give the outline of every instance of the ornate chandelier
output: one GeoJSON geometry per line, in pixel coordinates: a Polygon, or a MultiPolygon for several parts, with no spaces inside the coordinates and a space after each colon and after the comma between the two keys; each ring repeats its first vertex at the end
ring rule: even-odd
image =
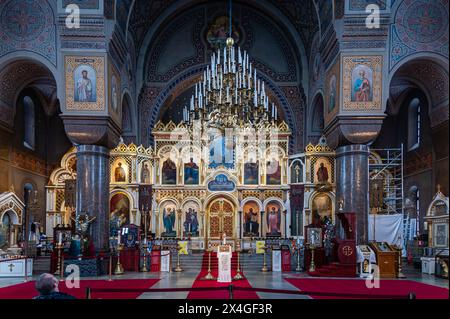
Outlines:
{"type": "Polygon", "coordinates": [[[196,119],[202,123],[207,122],[208,126],[223,128],[250,125],[257,128],[278,120],[277,109],[273,103],[269,104],[269,99],[266,93],[264,81],[257,77],[256,70],[250,62],[248,53],[234,46],[234,40],[231,36],[232,32],[231,19],[231,1],[230,4],[230,36],[226,41],[226,46],[213,53],[211,61],[199,82],[195,84],[195,92],[190,101],[190,105],[185,107],[183,111],[183,121],[191,126],[196,119]]]}

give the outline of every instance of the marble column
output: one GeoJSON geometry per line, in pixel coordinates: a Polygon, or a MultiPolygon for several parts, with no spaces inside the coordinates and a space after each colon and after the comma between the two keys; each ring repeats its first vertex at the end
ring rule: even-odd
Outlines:
{"type": "Polygon", "coordinates": [[[90,232],[96,252],[109,250],[109,187],[110,183],[109,160],[109,149],[105,147],[96,145],[78,145],[77,150],[77,214],[88,213],[90,217],[94,216],[97,218],[90,224],[90,232]]]}
{"type": "Polygon", "coordinates": [[[367,145],[348,145],[340,147],[336,150],[336,208],[340,200],[344,200],[343,212],[352,212],[356,214],[356,240],[357,244],[366,244],[368,240],[368,214],[369,210],[368,205],[369,196],[368,165],[368,161],[369,151],[367,145]]]}

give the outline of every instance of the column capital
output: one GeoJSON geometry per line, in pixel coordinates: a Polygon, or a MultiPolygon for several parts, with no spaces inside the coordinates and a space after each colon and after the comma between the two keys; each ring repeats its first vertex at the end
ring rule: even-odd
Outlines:
{"type": "Polygon", "coordinates": [[[60,115],[64,123],[66,134],[73,144],[90,145],[97,145],[106,147],[110,149],[116,147],[120,139],[121,129],[109,116],[97,116],[93,117],[84,115],[60,115]]]}

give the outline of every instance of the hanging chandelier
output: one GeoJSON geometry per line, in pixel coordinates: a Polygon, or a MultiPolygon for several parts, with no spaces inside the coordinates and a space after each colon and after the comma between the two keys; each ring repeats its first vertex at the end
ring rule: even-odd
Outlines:
{"type": "Polygon", "coordinates": [[[183,110],[183,121],[191,126],[195,120],[213,127],[223,128],[250,125],[256,128],[278,121],[277,109],[274,103],[269,103],[264,81],[258,77],[255,69],[249,59],[248,53],[235,46],[232,36],[231,6],[230,2],[229,24],[230,28],[225,47],[213,53],[210,64],[206,68],[200,81],[195,84],[195,91],[190,100],[190,104],[185,106],[183,110]]]}

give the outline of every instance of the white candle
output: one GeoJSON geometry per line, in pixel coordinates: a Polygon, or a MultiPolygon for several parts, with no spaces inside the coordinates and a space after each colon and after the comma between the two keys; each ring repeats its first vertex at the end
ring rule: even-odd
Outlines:
{"type": "Polygon", "coordinates": [[[62,244],[62,232],[59,232],[58,237],[58,243],[61,244],[62,244]]]}
{"type": "Polygon", "coordinates": [[[118,237],[118,243],[120,246],[121,237],[119,232],[118,237]]]}

